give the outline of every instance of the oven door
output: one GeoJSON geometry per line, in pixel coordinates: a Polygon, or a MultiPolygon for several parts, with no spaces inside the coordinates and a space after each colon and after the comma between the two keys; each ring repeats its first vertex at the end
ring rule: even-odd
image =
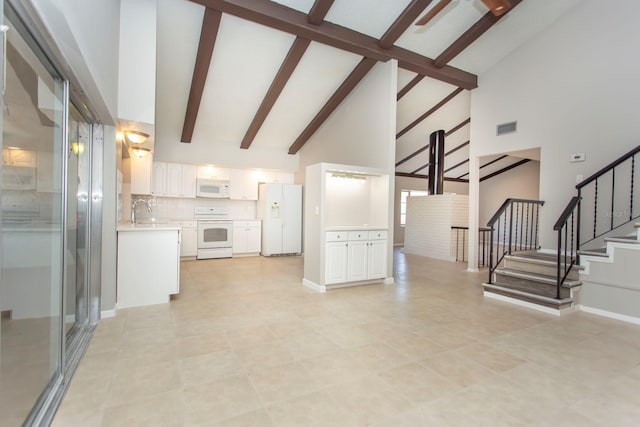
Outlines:
{"type": "Polygon", "coordinates": [[[218,222],[212,221],[198,221],[198,249],[219,248],[228,248],[232,247],[232,236],[233,226],[231,221],[222,221],[218,222]]]}

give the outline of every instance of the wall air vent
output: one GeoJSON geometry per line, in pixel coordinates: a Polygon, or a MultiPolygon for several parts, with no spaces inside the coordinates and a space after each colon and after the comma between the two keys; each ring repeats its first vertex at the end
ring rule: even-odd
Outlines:
{"type": "Polygon", "coordinates": [[[498,136],[510,133],[513,133],[517,131],[517,121],[496,125],[496,135],[499,135],[498,136]]]}

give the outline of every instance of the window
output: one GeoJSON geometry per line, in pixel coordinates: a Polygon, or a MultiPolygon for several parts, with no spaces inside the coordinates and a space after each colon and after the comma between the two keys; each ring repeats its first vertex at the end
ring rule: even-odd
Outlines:
{"type": "Polygon", "coordinates": [[[400,225],[405,227],[406,221],[406,215],[407,201],[408,197],[413,196],[425,196],[429,194],[428,191],[416,190],[401,190],[400,211],[400,225]]]}

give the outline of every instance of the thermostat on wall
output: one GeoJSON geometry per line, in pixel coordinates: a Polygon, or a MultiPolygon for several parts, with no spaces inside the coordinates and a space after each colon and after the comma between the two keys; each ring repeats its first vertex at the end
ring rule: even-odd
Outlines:
{"type": "Polygon", "coordinates": [[[570,155],[570,162],[581,162],[585,161],[586,157],[585,153],[574,153],[570,155]]]}

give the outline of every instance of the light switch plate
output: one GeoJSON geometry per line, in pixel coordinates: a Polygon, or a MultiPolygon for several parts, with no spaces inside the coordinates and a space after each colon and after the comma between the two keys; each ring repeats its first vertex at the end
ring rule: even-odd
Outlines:
{"type": "Polygon", "coordinates": [[[582,162],[586,160],[586,156],[585,153],[574,153],[570,155],[570,162],[582,162]]]}

